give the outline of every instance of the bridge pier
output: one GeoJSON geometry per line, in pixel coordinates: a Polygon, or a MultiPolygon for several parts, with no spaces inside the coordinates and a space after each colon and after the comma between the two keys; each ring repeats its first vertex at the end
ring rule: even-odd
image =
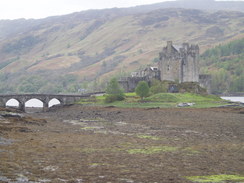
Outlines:
{"type": "Polygon", "coordinates": [[[48,102],[43,102],[43,112],[47,112],[49,109],[48,102]]]}
{"type": "Polygon", "coordinates": [[[21,111],[25,112],[25,102],[19,102],[19,108],[17,108],[21,111]]]}
{"type": "Polygon", "coordinates": [[[0,107],[6,108],[4,107],[6,107],[6,103],[4,99],[2,98],[0,98],[0,107]]]}

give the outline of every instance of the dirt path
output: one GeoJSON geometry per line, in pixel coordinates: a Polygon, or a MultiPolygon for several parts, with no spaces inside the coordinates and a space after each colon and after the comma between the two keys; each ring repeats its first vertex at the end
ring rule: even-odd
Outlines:
{"type": "Polygon", "coordinates": [[[191,182],[185,176],[196,176],[226,174],[243,175],[244,169],[244,110],[239,108],[217,109],[128,109],[74,106],[57,109],[46,113],[26,114],[32,118],[23,120],[6,118],[0,120],[0,163],[0,182],[45,182],[95,182],[148,183],[154,182],[163,183],[191,182]],[[34,120],[33,118],[45,119],[47,123],[43,120],[34,120]]]}

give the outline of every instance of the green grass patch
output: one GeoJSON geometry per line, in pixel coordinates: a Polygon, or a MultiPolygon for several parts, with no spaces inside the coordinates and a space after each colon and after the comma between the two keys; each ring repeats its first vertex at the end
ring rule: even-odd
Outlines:
{"type": "Polygon", "coordinates": [[[173,152],[178,150],[178,148],[177,147],[161,146],[152,146],[154,147],[150,147],[141,149],[130,149],[126,151],[130,154],[152,154],[164,152],[173,152]]]}
{"type": "Polygon", "coordinates": [[[194,103],[196,104],[190,107],[193,108],[202,108],[217,107],[222,106],[228,104],[223,100],[219,97],[214,95],[202,95],[190,93],[161,93],[153,95],[144,99],[144,101],[141,101],[139,96],[138,98],[135,93],[126,93],[125,96],[126,96],[125,100],[121,101],[117,101],[107,104],[104,101],[106,96],[107,95],[94,97],[90,99],[83,99],[77,104],[85,105],[106,106],[112,106],[124,108],[153,108],[157,107],[162,108],[173,108],[177,107],[177,104],[182,103],[194,103]]]}
{"type": "Polygon", "coordinates": [[[244,176],[236,175],[231,175],[221,174],[219,175],[202,176],[190,176],[184,177],[187,179],[193,182],[206,183],[204,182],[211,183],[222,183],[226,181],[232,181],[230,182],[237,181],[242,181],[244,180],[244,176]]]}
{"type": "Polygon", "coordinates": [[[132,93],[125,93],[125,96],[128,97],[137,97],[136,93],[134,92],[132,93]]]}
{"type": "Polygon", "coordinates": [[[205,95],[205,96],[197,94],[187,93],[160,93],[153,95],[145,99],[146,101],[159,102],[171,102],[175,103],[176,102],[178,103],[183,102],[201,102],[218,101],[222,101],[222,99],[220,97],[212,95],[205,95]]]}
{"type": "Polygon", "coordinates": [[[178,99],[175,94],[167,93],[160,93],[156,94],[146,98],[145,101],[161,102],[177,102],[178,100],[178,99]]]}
{"type": "Polygon", "coordinates": [[[196,155],[200,153],[201,152],[190,147],[186,147],[188,148],[184,148],[183,151],[185,154],[191,156],[192,155],[196,155]]]}
{"type": "Polygon", "coordinates": [[[138,138],[146,139],[155,140],[160,140],[160,138],[155,136],[145,135],[137,135],[138,138]]]}
{"type": "MultiPolygon", "coordinates": [[[[80,149],[81,152],[88,153],[104,153],[109,152],[116,153],[120,152],[123,153],[127,153],[133,155],[139,154],[150,155],[162,153],[172,152],[176,152],[185,155],[190,155],[188,156],[198,155],[200,152],[190,147],[181,149],[183,148],[179,147],[173,146],[148,146],[130,143],[128,142],[124,142],[126,143],[121,144],[117,147],[111,146],[113,147],[99,148],[86,148],[80,149]]],[[[148,137],[149,136],[144,136],[142,137],[147,139],[148,137]]],[[[150,137],[148,138],[150,139],[152,138],[150,137]]]]}
{"type": "Polygon", "coordinates": [[[105,100],[106,96],[107,95],[104,95],[100,96],[96,96],[96,100],[100,101],[101,100],[105,100]]]}
{"type": "Polygon", "coordinates": [[[112,105],[116,107],[125,108],[153,108],[157,107],[164,108],[171,108],[176,106],[176,104],[174,103],[167,103],[151,102],[138,102],[137,100],[133,102],[123,101],[119,102],[119,101],[112,103],[109,105],[104,105],[104,104],[101,106],[110,106],[112,105]]]}

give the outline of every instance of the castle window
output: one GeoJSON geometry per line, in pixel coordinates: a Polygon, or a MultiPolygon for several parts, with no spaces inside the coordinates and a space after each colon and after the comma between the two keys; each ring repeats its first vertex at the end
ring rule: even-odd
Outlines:
{"type": "Polygon", "coordinates": [[[167,69],[169,72],[170,68],[170,67],[169,64],[167,69]]]}

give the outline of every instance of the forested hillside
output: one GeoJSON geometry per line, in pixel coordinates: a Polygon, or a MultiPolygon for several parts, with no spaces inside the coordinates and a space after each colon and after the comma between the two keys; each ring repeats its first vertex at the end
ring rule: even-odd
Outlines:
{"type": "Polygon", "coordinates": [[[202,55],[201,68],[202,73],[212,74],[212,90],[214,93],[237,92],[244,92],[244,37],[243,39],[232,41],[227,44],[217,46],[204,52],[202,55]]]}

